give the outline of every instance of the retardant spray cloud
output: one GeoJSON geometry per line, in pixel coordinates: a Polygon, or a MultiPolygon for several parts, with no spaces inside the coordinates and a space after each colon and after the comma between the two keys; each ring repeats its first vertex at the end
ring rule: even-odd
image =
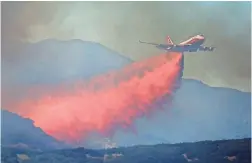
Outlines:
{"type": "MultiPolygon", "coordinates": [[[[130,127],[134,120],[140,116],[147,115],[159,108],[152,106],[156,101],[168,96],[172,97],[173,94],[178,85],[182,75],[183,67],[183,59],[182,54],[174,53],[164,54],[150,58],[146,60],[133,63],[119,70],[94,77],[88,80],[82,81],[76,81],[58,86],[49,90],[42,86],[39,86],[40,90],[43,90],[38,97],[33,96],[13,105],[19,115],[32,119],[35,125],[43,129],[48,134],[60,140],[72,143],[82,140],[89,133],[94,131],[103,134],[113,134],[115,127],[130,127]]],[[[33,90],[33,95],[37,94],[33,90]]]]}

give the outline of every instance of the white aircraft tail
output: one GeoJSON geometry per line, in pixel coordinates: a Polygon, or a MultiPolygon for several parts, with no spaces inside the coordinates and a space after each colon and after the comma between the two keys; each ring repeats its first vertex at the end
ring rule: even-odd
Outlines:
{"type": "Polygon", "coordinates": [[[166,40],[168,45],[174,45],[173,41],[171,40],[170,36],[167,36],[166,40]]]}

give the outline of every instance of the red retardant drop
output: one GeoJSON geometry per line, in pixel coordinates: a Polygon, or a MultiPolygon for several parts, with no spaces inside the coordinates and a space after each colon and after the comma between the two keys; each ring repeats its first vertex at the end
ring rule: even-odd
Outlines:
{"type": "Polygon", "coordinates": [[[135,119],[158,109],[150,106],[156,101],[164,96],[172,96],[181,68],[180,63],[183,56],[179,53],[170,53],[156,56],[143,61],[135,62],[119,70],[100,75],[84,81],[76,81],[71,83],[63,84],[49,90],[39,86],[43,91],[42,95],[37,98],[27,98],[19,103],[12,105],[18,114],[24,117],[33,119],[35,126],[39,127],[48,134],[58,139],[66,142],[73,143],[82,139],[89,133],[93,131],[106,134],[113,134],[113,129],[115,126],[128,127],[133,123],[135,119]]]}

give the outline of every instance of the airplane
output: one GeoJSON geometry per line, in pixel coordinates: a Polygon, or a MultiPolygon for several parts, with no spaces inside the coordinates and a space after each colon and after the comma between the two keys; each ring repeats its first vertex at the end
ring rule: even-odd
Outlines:
{"type": "Polygon", "coordinates": [[[205,39],[204,35],[200,34],[195,36],[194,36],[185,41],[178,44],[174,44],[170,37],[168,35],[166,39],[167,43],[168,44],[159,44],[155,43],[145,42],[139,40],[140,43],[154,45],[159,49],[164,50],[167,52],[183,52],[181,53],[188,52],[206,51],[212,51],[216,48],[214,47],[206,47],[201,45],[204,43],[205,39]]]}

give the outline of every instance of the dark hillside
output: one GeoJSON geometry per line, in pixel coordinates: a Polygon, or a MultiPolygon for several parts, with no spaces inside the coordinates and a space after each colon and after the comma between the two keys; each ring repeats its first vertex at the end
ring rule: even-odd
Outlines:
{"type": "Polygon", "coordinates": [[[189,162],[206,163],[227,163],[231,162],[236,163],[247,163],[251,162],[251,145],[251,139],[241,139],[237,140],[228,140],[210,141],[206,141],[191,143],[170,144],[148,145],[142,145],[130,147],[125,147],[106,150],[91,150],[83,148],[70,149],[58,150],[47,152],[40,152],[22,151],[9,148],[2,148],[2,162],[7,163],[14,163],[23,159],[22,163],[92,163],[99,163],[103,162],[118,163],[185,163],[189,162]]]}

